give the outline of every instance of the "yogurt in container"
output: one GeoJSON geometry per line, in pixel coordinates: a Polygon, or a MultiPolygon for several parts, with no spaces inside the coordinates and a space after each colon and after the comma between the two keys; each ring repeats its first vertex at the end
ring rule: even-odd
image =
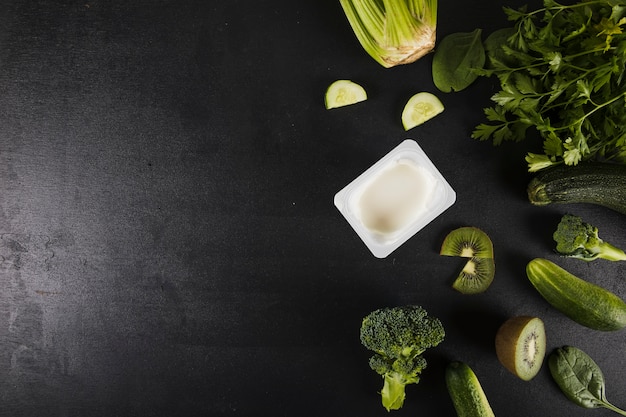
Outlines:
{"type": "Polygon", "coordinates": [[[414,140],[407,139],[373,165],[335,195],[334,204],[376,258],[385,258],[452,205],[456,199],[456,193],[420,147],[414,140]]]}

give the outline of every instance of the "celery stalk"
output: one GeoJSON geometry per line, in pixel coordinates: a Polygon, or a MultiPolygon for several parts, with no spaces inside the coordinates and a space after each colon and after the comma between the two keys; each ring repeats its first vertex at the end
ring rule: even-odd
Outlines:
{"type": "Polygon", "coordinates": [[[353,31],[364,50],[382,66],[387,68],[402,64],[407,64],[415,61],[434,49],[436,36],[437,0],[340,0],[341,5],[353,31]]]}

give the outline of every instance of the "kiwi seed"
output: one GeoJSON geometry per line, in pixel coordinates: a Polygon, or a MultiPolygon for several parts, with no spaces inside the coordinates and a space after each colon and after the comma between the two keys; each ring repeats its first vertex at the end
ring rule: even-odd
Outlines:
{"type": "Polygon", "coordinates": [[[524,381],[529,381],[537,375],[542,366],[546,351],[546,336],[544,323],[540,318],[529,316],[518,316],[509,319],[497,330],[495,341],[496,353],[499,360],[506,369],[524,381]]]}
{"type": "Polygon", "coordinates": [[[450,232],[445,238],[442,244],[440,252],[441,255],[450,256],[489,258],[493,258],[493,245],[491,240],[485,232],[476,227],[467,226],[461,227],[450,232]]]}
{"type": "Polygon", "coordinates": [[[451,287],[464,294],[475,294],[483,292],[491,285],[495,275],[495,264],[493,258],[487,258],[471,257],[465,264],[463,268],[453,283],[451,287]]]}

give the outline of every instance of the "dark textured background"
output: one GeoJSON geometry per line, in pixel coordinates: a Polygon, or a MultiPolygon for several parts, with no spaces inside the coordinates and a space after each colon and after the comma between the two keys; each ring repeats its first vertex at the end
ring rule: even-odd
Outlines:
{"type": "MultiPolygon", "coordinates": [[[[600,333],[583,328],[552,309],[535,293],[525,277],[524,265],[535,256],[554,258],[550,236],[562,212],[571,211],[595,223],[613,243],[626,247],[626,219],[603,208],[583,206],[535,208],[525,200],[527,176],[523,155],[529,144],[495,147],[468,138],[496,86],[486,78],[460,94],[438,94],[447,108],[443,114],[407,134],[398,119],[405,101],[418,90],[435,92],[430,75],[431,55],[411,65],[385,70],[367,56],[355,40],[337,1],[236,1],[153,0],[117,1],[5,0],[0,9],[0,416],[385,416],[377,394],[382,382],[367,366],[368,353],[357,339],[361,318],[375,308],[417,302],[445,322],[447,341],[426,355],[430,363],[419,385],[409,387],[405,406],[396,416],[454,416],[442,372],[448,360],[463,360],[474,368],[498,416],[610,416],[610,411],[585,411],[567,402],[545,369],[531,382],[520,382],[498,364],[492,345],[496,328],[510,315],[530,314],[542,316],[548,328],[548,349],[571,343],[589,352],[605,371],[608,399],[625,408],[626,356],[624,332],[600,333]],[[416,139],[458,193],[456,204],[385,260],[374,258],[331,203],[336,192],[407,137],[416,139]],[[445,233],[461,225],[479,226],[491,235],[496,250],[497,276],[485,294],[465,297],[449,288],[460,263],[437,254],[445,233]],[[370,95],[368,102],[330,112],[323,108],[325,86],[341,77],[363,83],[370,95]]],[[[438,36],[479,27],[487,32],[506,24],[499,1],[440,1],[438,36]]],[[[626,297],[623,266],[602,261],[590,265],[575,260],[558,262],[577,273],[626,297]]]]}

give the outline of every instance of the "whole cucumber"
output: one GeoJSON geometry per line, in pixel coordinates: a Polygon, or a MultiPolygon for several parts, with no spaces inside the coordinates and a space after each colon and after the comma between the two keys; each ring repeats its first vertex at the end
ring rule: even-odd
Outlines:
{"type": "Polygon", "coordinates": [[[445,378],[448,391],[451,398],[458,417],[495,417],[487,398],[477,377],[471,368],[466,363],[455,361],[446,366],[445,378]]]}
{"type": "Polygon", "coordinates": [[[576,322],[591,329],[603,331],[615,331],[626,327],[626,304],[620,297],[606,289],[577,277],[549,260],[541,258],[537,258],[530,261],[527,265],[526,270],[528,278],[532,284],[543,297],[547,301],[554,307],[576,322]]]}

